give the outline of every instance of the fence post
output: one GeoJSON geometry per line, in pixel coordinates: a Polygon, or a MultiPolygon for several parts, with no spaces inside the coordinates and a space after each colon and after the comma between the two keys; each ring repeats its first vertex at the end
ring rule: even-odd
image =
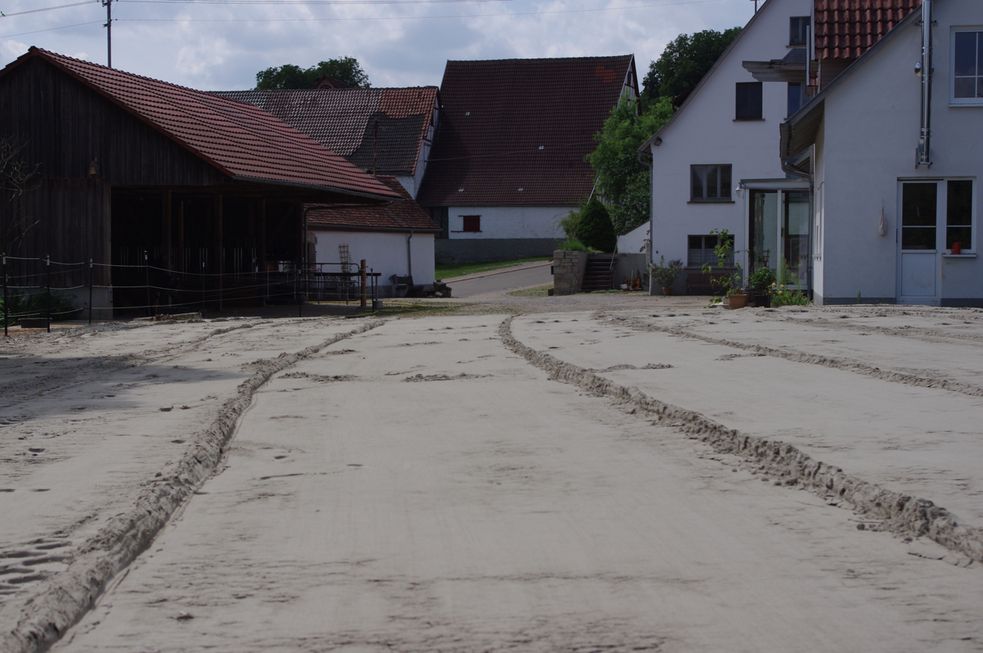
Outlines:
{"type": "Polygon", "coordinates": [[[50,253],[45,258],[46,269],[45,274],[46,278],[45,282],[46,292],[46,299],[45,301],[46,307],[45,311],[46,315],[46,329],[49,334],[51,330],[51,304],[50,281],[50,253]]]}
{"type": "Polygon", "coordinates": [[[3,291],[3,312],[4,336],[8,338],[9,307],[8,288],[7,265],[7,258],[5,252],[1,255],[2,257],[3,291]]]}
{"type": "Polygon", "coordinates": [[[92,325],[93,303],[93,260],[90,256],[89,260],[88,273],[88,294],[89,298],[88,307],[88,323],[90,327],[92,325]]]}
{"type": "Polygon", "coordinates": [[[143,254],[145,273],[145,303],[148,317],[152,317],[153,313],[151,307],[150,296],[149,271],[149,267],[148,254],[147,250],[143,250],[143,254]]]}
{"type": "Polygon", "coordinates": [[[360,283],[360,307],[363,311],[367,305],[367,287],[366,289],[367,276],[366,259],[360,259],[359,269],[360,283]]]}
{"type": "Polygon", "coordinates": [[[298,270],[298,317],[303,317],[303,305],[305,300],[306,284],[306,258],[301,258],[301,266],[298,270]],[[300,279],[299,274],[304,274],[304,280],[300,279]]]}
{"type": "Polygon", "coordinates": [[[206,282],[205,271],[205,261],[201,259],[200,263],[201,277],[201,294],[200,305],[202,316],[204,316],[206,305],[206,291],[205,286],[206,282]]]}

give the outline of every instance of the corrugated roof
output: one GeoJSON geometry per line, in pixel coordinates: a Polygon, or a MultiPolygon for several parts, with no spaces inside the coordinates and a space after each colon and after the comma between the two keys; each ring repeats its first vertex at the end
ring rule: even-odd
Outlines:
{"type": "Polygon", "coordinates": [[[876,43],[911,12],[921,6],[921,0],[815,0],[815,40],[816,54],[819,59],[836,59],[851,60],[860,56],[876,43]]]}
{"type": "Polygon", "coordinates": [[[254,105],[272,114],[360,167],[384,174],[413,176],[420,151],[430,127],[438,90],[435,86],[398,88],[333,88],[216,92],[219,96],[254,105]]]}
{"type": "Polygon", "coordinates": [[[308,228],[335,230],[422,232],[437,232],[439,228],[430,217],[428,213],[421,208],[395,178],[380,176],[379,180],[400,195],[400,199],[381,205],[308,205],[308,228]]]}
{"type": "Polygon", "coordinates": [[[593,187],[594,173],[585,158],[595,147],[594,137],[619,99],[628,73],[635,69],[632,55],[606,57],[467,61],[448,61],[440,90],[442,106],[441,121],[418,201],[425,206],[573,206],[587,199],[593,187]]]}
{"type": "Polygon", "coordinates": [[[271,184],[309,187],[334,192],[375,197],[392,197],[392,191],[373,177],[286,124],[257,108],[217,97],[211,94],[136,75],[32,47],[29,52],[10,65],[8,69],[29,57],[39,57],[51,63],[209,163],[233,179],[271,184]]]}

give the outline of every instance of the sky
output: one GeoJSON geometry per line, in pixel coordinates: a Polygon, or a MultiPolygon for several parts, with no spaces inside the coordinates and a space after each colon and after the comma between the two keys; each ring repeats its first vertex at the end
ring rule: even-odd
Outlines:
{"type": "MultiPolygon", "coordinates": [[[[679,34],[744,25],[754,12],[754,0],[112,0],[112,59],[115,68],[203,90],[252,89],[257,71],[289,62],[305,67],[330,58],[350,56],[357,58],[373,86],[439,85],[446,60],[635,54],[640,81],[668,42],[679,34]]],[[[0,0],[0,67],[9,64],[32,45],[105,65],[106,61],[106,9],[100,0],[0,0]]]]}

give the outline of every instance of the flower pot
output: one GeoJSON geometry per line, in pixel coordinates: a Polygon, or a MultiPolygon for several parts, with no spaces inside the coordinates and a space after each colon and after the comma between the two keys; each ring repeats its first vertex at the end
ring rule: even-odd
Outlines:
{"type": "Polygon", "coordinates": [[[961,255],[961,241],[954,241],[951,246],[951,255],[961,255]]]}
{"type": "Polygon", "coordinates": [[[745,293],[735,293],[727,297],[728,307],[731,309],[736,309],[743,308],[747,305],[749,296],[745,293]]]}
{"type": "Polygon", "coordinates": [[[761,291],[755,291],[751,293],[750,301],[757,307],[763,307],[767,308],[771,306],[771,295],[765,290],[761,291]]]}

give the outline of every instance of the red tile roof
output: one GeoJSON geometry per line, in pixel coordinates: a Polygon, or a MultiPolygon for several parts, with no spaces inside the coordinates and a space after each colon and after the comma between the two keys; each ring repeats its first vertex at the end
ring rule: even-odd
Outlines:
{"type": "Polygon", "coordinates": [[[835,59],[852,60],[863,54],[912,11],[921,5],[921,0],[815,0],[815,38],[816,54],[819,59],[835,59]]]}
{"type": "Polygon", "coordinates": [[[392,197],[392,191],[373,177],[286,124],[257,108],[228,100],[207,93],[128,73],[32,47],[29,52],[10,65],[7,69],[30,57],[39,57],[49,62],[165,135],[233,179],[270,184],[308,187],[351,195],[392,197]]]}
{"type": "Polygon", "coordinates": [[[380,180],[400,195],[400,199],[381,205],[308,205],[308,227],[314,229],[360,231],[437,232],[439,228],[425,211],[416,203],[405,189],[392,177],[379,176],[380,180]]]}
{"type": "Polygon", "coordinates": [[[383,174],[402,175],[415,175],[417,161],[430,127],[437,96],[437,87],[400,88],[327,88],[292,90],[244,91],[216,92],[219,96],[254,105],[275,116],[357,165],[383,174]]]}
{"type": "Polygon", "coordinates": [[[418,200],[423,206],[574,206],[588,198],[594,183],[594,173],[584,157],[595,148],[594,136],[618,101],[629,73],[634,84],[634,61],[631,55],[607,57],[470,61],[448,61],[441,86],[442,114],[438,132],[418,200]]]}

